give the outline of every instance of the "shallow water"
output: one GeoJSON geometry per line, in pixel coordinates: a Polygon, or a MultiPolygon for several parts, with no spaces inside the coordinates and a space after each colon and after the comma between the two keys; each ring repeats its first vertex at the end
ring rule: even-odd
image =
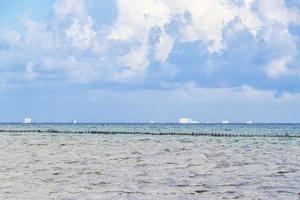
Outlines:
{"type": "Polygon", "coordinates": [[[174,135],[187,134],[203,135],[203,133],[212,134],[221,134],[219,135],[229,134],[233,136],[268,136],[266,137],[279,136],[300,137],[300,124],[0,124],[0,132],[32,132],[55,133],[57,132],[62,133],[95,133],[93,134],[117,133],[150,134],[158,135],[159,134],[167,134],[174,135]]]}
{"type": "Polygon", "coordinates": [[[2,132],[0,136],[0,199],[234,199],[298,199],[300,190],[300,138],[246,138],[236,137],[228,138],[181,136],[125,135],[81,134],[37,133],[8,133],[2,132]]]}

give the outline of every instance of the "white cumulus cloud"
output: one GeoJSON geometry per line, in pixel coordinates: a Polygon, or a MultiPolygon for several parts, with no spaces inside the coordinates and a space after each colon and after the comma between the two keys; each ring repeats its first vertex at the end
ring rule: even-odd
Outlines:
{"type": "MultiPolygon", "coordinates": [[[[15,60],[19,61],[23,66],[30,62],[34,63],[38,71],[54,71],[58,73],[66,73],[72,78],[80,82],[99,81],[99,80],[112,81],[133,80],[145,78],[152,63],[158,63],[163,66],[173,67],[177,70],[185,66],[179,66],[175,63],[169,63],[169,59],[174,47],[187,43],[199,42],[204,45],[201,50],[208,54],[208,61],[203,63],[213,62],[213,55],[221,55],[231,47],[226,40],[234,38],[238,32],[248,32],[255,42],[261,42],[269,48],[272,55],[265,72],[271,78],[276,78],[290,73],[289,63],[296,59],[298,50],[295,36],[289,30],[289,24],[300,25],[299,9],[285,6],[285,0],[266,0],[262,1],[248,0],[237,1],[231,0],[142,0],[116,0],[117,12],[116,18],[108,24],[101,26],[87,8],[87,0],[55,0],[53,10],[48,22],[39,22],[29,18],[23,20],[25,28],[24,32],[9,31],[5,36],[2,48],[9,49],[0,53],[0,61],[2,66],[15,65],[15,60]],[[154,29],[159,31],[155,40],[151,40],[154,29]]],[[[160,71],[173,71],[171,70],[163,70],[159,67],[160,71]]],[[[208,63],[205,67],[209,68],[208,63]]],[[[213,74],[217,69],[212,71],[213,74]]]]}
{"type": "Polygon", "coordinates": [[[291,61],[291,58],[289,57],[285,57],[283,58],[277,59],[270,62],[266,68],[266,72],[268,76],[269,77],[274,79],[278,78],[282,76],[291,74],[291,69],[289,69],[288,65],[291,61]]]}
{"type": "Polygon", "coordinates": [[[96,33],[93,29],[93,23],[91,18],[88,18],[88,21],[85,23],[80,23],[77,19],[73,19],[73,23],[72,24],[66,31],[66,36],[72,40],[72,44],[75,48],[82,49],[87,49],[91,47],[92,40],[93,40],[96,35],[96,33]]]}

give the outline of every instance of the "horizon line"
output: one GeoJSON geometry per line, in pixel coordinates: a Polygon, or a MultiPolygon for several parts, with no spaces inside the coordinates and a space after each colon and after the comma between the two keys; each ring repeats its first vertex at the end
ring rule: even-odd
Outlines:
{"type": "Polygon", "coordinates": [[[231,124],[244,124],[248,125],[259,124],[300,124],[300,122],[254,122],[250,123],[244,122],[231,122],[227,123],[217,122],[207,122],[191,123],[187,123],[169,122],[127,122],[75,122],[77,123],[69,122],[52,122],[48,121],[50,122],[33,122],[29,123],[19,122],[0,122],[0,124],[28,124],[26,125],[35,124],[75,124],[73,125],[80,124],[170,124],[189,125],[193,125],[202,124],[200,125],[206,124],[204,125],[213,124],[222,124],[226,125],[231,124]]]}

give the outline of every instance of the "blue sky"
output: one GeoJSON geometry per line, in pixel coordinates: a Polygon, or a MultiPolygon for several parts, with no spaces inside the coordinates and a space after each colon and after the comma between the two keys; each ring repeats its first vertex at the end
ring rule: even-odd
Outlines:
{"type": "Polygon", "coordinates": [[[255,122],[300,122],[300,3],[296,0],[186,0],[52,0],[40,1],[36,0],[10,1],[0,0],[0,122],[18,122],[28,115],[38,122],[67,122],[73,119],[83,122],[176,122],[179,117],[190,117],[201,122],[218,122],[225,120],[240,122],[251,120],[255,122]]]}

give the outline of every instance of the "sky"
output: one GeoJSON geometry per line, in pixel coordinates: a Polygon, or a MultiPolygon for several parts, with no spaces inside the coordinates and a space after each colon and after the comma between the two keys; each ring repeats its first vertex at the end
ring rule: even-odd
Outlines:
{"type": "Polygon", "coordinates": [[[32,117],[34,122],[68,122],[74,119],[80,122],[177,122],[179,117],[190,117],[200,122],[219,122],[226,120],[233,122],[300,122],[300,0],[134,0],[12,0],[8,1],[0,0],[0,122],[21,122],[24,117],[32,117]]]}

